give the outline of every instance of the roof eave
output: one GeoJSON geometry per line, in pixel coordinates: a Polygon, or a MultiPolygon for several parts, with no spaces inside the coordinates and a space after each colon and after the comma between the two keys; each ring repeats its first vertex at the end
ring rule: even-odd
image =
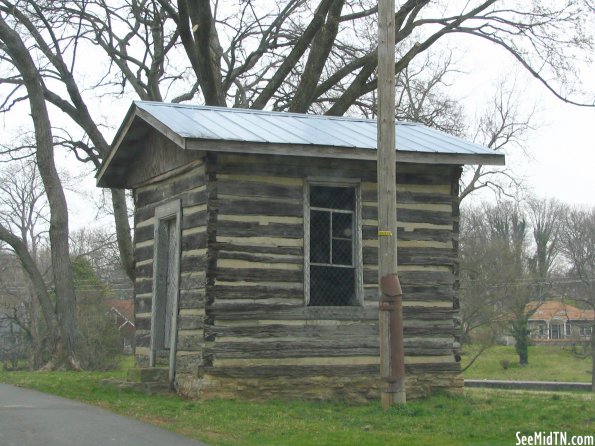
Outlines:
{"type": "Polygon", "coordinates": [[[106,187],[104,179],[107,170],[112,161],[115,157],[136,117],[137,108],[134,102],[133,102],[128,110],[124,119],[113,140],[109,154],[103,161],[98,170],[95,176],[97,186],[102,187],[106,187]]]}
{"type": "MultiPolygon", "coordinates": [[[[186,149],[227,153],[235,153],[292,156],[302,156],[318,158],[326,158],[349,159],[367,161],[375,161],[377,158],[376,149],[370,149],[321,145],[274,143],[248,143],[241,141],[223,141],[203,139],[187,139],[186,144],[186,149]]],[[[412,163],[464,165],[470,164],[493,165],[505,165],[505,156],[501,154],[458,154],[435,152],[416,152],[397,150],[397,162],[412,163]]]]}

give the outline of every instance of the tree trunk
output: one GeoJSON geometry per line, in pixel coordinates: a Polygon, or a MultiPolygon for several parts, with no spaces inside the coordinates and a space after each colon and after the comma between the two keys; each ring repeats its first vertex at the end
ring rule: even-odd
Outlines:
{"type": "Polygon", "coordinates": [[[43,81],[37,68],[20,36],[0,16],[0,36],[6,52],[21,75],[28,94],[30,109],[35,131],[37,164],[47,196],[50,210],[50,226],[49,231],[52,265],[56,296],[56,313],[58,321],[58,335],[55,344],[51,366],[59,368],[65,367],[70,368],[76,367],[74,357],[76,325],[75,320],[75,310],[76,300],[72,270],[69,256],[68,221],[68,211],[63,189],[54,162],[53,139],[50,121],[44,97],[43,81]]]}
{"type": "Polygon", "coordinates": [[[42,366],[43,354],[43,346],[39,315],[39,301],[32,286],[29,286],[30,304],[29,309],[30,325],[29,323],[30,342],[29,369],[36,370],[42,366]]]}
{"type": "Polygon", "coordinates": [[[132,241],[129,222],[127,212],[127,204],[124,190],[118,189],[111,189],[112,201],[118,246],[119,250],[121,263],[124,270],[131,281],[135,282],[135,277],[133,251],[132,241]]]}

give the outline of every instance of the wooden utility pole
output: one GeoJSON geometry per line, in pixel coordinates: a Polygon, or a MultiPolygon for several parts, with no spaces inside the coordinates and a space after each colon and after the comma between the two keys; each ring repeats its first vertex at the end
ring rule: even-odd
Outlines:
{"type": "Polygon", "coordinates": [[[378,15],[378,148],[377,172],[378,190],[379,283],[380,301],[379,307],[380,347],[380,371],[382,380],[381,397],[382,408],[386,409],[393,404],[402,404],[406,402],[401,288],[397,274],[397,220],[395,126],[395,77],[394,73],[395,55],[395,23],[394,18],[395,4],[394,0],[379,0],[378,15]]]}

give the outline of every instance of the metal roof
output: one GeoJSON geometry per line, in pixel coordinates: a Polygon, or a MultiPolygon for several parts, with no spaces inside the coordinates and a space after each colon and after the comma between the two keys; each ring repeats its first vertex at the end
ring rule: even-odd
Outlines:
{"type": "MultiPolygon", "coordinates": [[[[137,101],[133,104],[152,116],[181,137],[193,139],[234,141],[264,143],[310,145],[365,149],[377,149],[376,120],[341,117],[336,117],[242,109],[137,101]]],[[[482,146],[418,123],[398,122],[396,134],[396,149],[408,152],[481,155],[494,155],[493,151],[482,146]]]]}
{"type": "MultiPolygon", "coordinates": [[[[114,139],[110,152],[97,173],[97,185],[105,187],[119,187],[126,183],[131,164],[145,151],[148,132],[159,132],[189,154],[194,151],[202,151],[345,159],[376,161],[377,133],[375,120],[266,111],[140,101],[136,101],[132,105],[114,139]]],[[[416,123],[398,122],[396,134],[397,162],[431,164],[481,164],[504,165],[504,155],[458,137],[416,123]]]]}

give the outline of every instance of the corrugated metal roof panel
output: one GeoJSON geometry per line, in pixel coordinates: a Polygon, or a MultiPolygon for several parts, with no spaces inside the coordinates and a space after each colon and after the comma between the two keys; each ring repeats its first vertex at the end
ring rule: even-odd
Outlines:
{"type": "MultiPolygon", "coordinates": [[[[376,121],[356,118],[334,117],[240,109],[138,101],[134,105],[151,115],[174,132],[186,138],[286,144],[316,145],[364,149],[376,149],[376,121]]],[[[493,151],[479,145],[428,127],[414,123],[398,122],[397,127],[397,138],[396,145],[399,150],[413,152],[454,154],[493,155],[493,151]]]]}

